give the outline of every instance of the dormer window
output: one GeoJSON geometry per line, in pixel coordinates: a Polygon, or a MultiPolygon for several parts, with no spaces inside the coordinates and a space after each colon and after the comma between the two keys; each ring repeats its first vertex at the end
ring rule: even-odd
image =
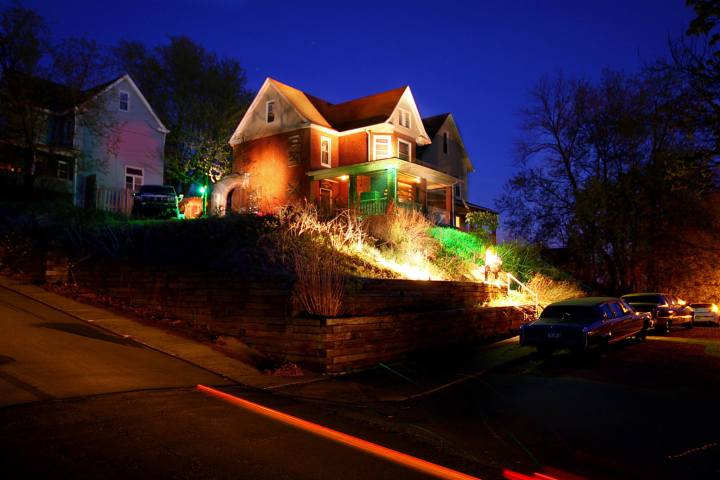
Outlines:
{"type": "Polygon", "coordinates": [[[406,110],[401,108],[400,110],[399,108],[398,121],[399,125],[406,128],[410,128],[410,112],[406,110]]]}
{"type": "Polygon", "coordinates": [[[446,154],[448,153],[448,136],[447,132],[443,132],[443,153],[446,154]]]}
{"type": "Polygon", "coordinates": [[[266,123],[270,123],[274,122],[275,118],[274,106],[275,102],[273,101],[268,101],[266,104],[266,123]]]}
{"type": "Polygon", "coordinates": [[[130,102],[129,93],[125,91],[120,91],[119,94],[119,110],[121,111],[128,112],[129,110],[129,104],[130,102]]]}

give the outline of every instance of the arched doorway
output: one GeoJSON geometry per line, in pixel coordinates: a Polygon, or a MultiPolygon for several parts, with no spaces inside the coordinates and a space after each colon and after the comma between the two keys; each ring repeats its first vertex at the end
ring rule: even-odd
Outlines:
{"type": "Polygon", "coordinates": [[[248,187],[248,175],[234,173],[224,177],[219,181],[213,185],[213,191],[209,198],[208,213],[212,215],[217,215],[222,216],[226,214],[228,208],[236,209],[240,209],[244,206],[243,202],[245,194],[244,190],[248,187]]]}

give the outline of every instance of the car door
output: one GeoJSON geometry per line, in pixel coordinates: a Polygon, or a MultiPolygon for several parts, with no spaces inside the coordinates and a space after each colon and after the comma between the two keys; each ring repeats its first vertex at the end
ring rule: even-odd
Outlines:
{"type": "Polygon", "coordinates": [[[612,311],[615,318],[613,326],[613,336],[617,338],[622,338],[630,334],[630,330],[632,329],[632,320],[627,313],[622,308],[618,302],[610,302],[608,305],[612,311]]]}
{"type": "Polygon", "coordinates": [[[599,329],[600,333],[600,337],[604,339],[604,341],[608,343],[613,341],[615,336],[614,332],[616,327],[617,320],[615,317],[613,312],[607,303],[599,306],[599,309],[602,321],[599,329]]]}

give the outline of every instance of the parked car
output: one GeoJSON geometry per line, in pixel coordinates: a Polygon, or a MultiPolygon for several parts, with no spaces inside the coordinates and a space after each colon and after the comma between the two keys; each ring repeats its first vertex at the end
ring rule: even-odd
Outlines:
{"type": "Polygon", "coordinates": [[[694,312],[694,316],[693,318],[694,322],[708,322],[720,326],[720,310],[716,304],[712,303],[694,303],[690,305],[694,312]]]}
{"type": "Polygon", "coordinates": [[[655,330],[659,333],[665,334],[669,333],[672,326],[682,325],[688,328],[692,328],[693,324],[693,315],[692,308],[686,304],[683,304],[677,297],[663,293],[635,293],[624,295],[622,298],[636,310],[640,312],[648,312],[652,314],[655,330]]]}
{"type": "Polygon", "coordinates": [[[633,336],[639,342],[645,339],[646,331],[645,325],[647,316],[637,312],[622,299],[607,297],[587,297],[558,302],[548,305],[537,320],[521,326],[520,333],[520,345],[535,346],[540,353],[549,353],[557,349],[564,348],[580,351],[593,347],[601,347],[633,336]]]}
{"type": "Polygon", "coordinates": [[[173,186],[165,185],[143,185],[138,192],[133,195],[133,199],[132,216],[137,217],[162,218],[179,218],[178,202],[181,200],[182,196],[178,196],[173,186]]]}

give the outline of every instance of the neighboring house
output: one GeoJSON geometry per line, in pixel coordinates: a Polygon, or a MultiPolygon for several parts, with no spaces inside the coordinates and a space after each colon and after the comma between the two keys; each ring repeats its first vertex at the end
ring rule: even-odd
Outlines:
{"type": "MultiPolygon", "coordinates": [[[[163,151],[167,130],[129,75],[125,75],[74,95],[68,88],[52,82],[37,79],[38,109],[43,112],[43,124],[36,142],[35,187],[68,194],[75,205],[122,211],[128,211],[131,205],[131,195],[143,184],[162,184],[164,165],[163,151]]],[[[8,139],[0,139],[0,170],[21,177],[24,172],[22,144],[8,139]]]]}
{"type": "Polygon", "coordinates": [[[338,104],[332,104],[272,79],[267,78],[230,140],[234,155],[233,174],[216,184],[211,202],[215,209],[272,212],[281,206],[305,199],[315,203],[324,215],[343,209],[353,209],[364,215],[386,213],[390,205],[421,211],[440,224],[454,225],[456,207],[465,198],[467,190],[467,173],[473,169],[451,116],[446,114],[445,121],[432,122],[431,133],[420,115],[409,87],[400,88],[338,104]],[[449,151],[435,145],[444,132],[449,133],[449,151]],[[456,198],[453,192],[455,187],[462,193],[456,198]]]}
{"type": "Polygon", "coordinates": [[[439,170],[454,176],[457,180],[453,187],[454,207],[453,225],[457,228],[463,229],[467,227],[465,220],[466,214],[472,211],[486,211],[498,215],[496,211],[481,206],[468,201],[468,174],[475,170],[468,156],[458,127],[451,113],[445,113],[423,119],[424,127],[431,139],[431,144],[418,149],[418,162],[429,167],[439,170]]]}

